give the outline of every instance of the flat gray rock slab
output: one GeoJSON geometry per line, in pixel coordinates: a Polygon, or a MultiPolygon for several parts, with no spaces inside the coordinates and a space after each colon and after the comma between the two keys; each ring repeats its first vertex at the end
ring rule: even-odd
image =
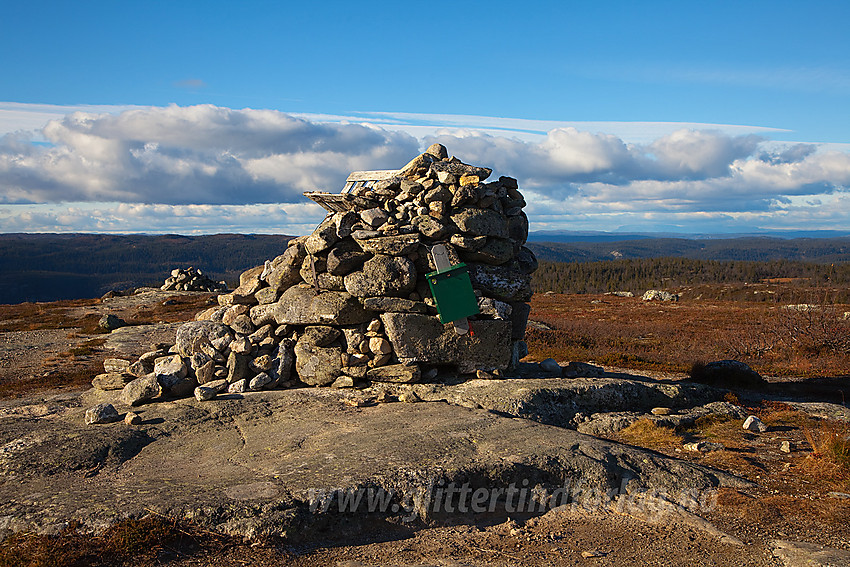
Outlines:
{"type": "Polygon", "coordinates": [[[143,420],[141,427],[118,423],[85,426],[83,420],[84,409],[102,401],[114,403],[121,414],[127,410],[113,393],[89,391],[79,400],[65,400],[66,409],[41,416],[9,412],[0,417],[0,531],[32,530],[49,533],[74,520],[91,529],[99,529],[123,518],[139,516],[151,511],[190,519],[219,531],[247,536],[281,535],[310,523],[320,517],[322,498],[337,489],[346,495],[375,489],[390,495],[395,508],[371,509],[364,502],[339,514],[401,514],[411,520],[443,512],[435,487],[462,486],[494,493],[496,513],[509,505],[494,491],[518,488],[564,489],[574,498],[608,498],[616,493],[650,490],[693,498],[718,486],[745,486],[749,483],[731,475],[546,424],[438,402],[380,404],[369,407],[351,407],[340,402],[351,393],[314,389],[260,392],[199,403],[192,399],[136,407],[143,420]]]}
{"type": "Polygon", "coordinates": [[[782,565],[786,567],[845,567],[850,565],[850,551],[826,547],[811,543],[780,540],[773,540],[771,544],[774,556],[782,561],[782,565]]]}
{"type": "Polygon", "coordinates": [[[836,404],[824,402],[793,402],[786,402],[797,410],[822,419],[828,419],[842,421],[850,421],[850,409],[844,406],[836,404]]]}
{"type": "Polygon", "coordinates": [[[602,412],[637,411],[649,412],[653,407],[688,408],[721,399],[724,392],[701,384],[647,379],[632,376],[628,378],[620,377],[568,378],[536,378],[493,380],[472,380],[452,386],[425,384],[415,386],[416,393],[424,400],[445,400],[450,403],[470,408],[481,408],[557,426],[574,428],[577,414],[587,416],[602,412]]]}
{"type": "Polygon", "coordinates": [[[105,347],[116,351],[116,357],[138,356],[146,351],[153,350],[152,345],[158,343],[174,344],[177,331],[183,322],[164,323],[145,325],[137,325],[121,327],[111,332],[106,339],[105,347]]]}

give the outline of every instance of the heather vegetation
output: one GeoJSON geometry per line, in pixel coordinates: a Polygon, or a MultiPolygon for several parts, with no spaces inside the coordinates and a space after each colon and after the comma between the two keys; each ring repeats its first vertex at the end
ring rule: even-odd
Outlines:
{"type": "MultiPolygon", "coordinates": [[[[527,338],[532,359],[539,360],[550,356],[558,360],[592,361],[612,366],[667,371],[689,372],[694,364],[731,358],[745,362],[764,375],[791,376],[849,376],[850,370],[850,320],[845,315],[850,309],[847,303],[782,303],[733,299],[733,286],[708,285],[697,288],[677,288],[682,294],[679,302],[643,301],[640,296],[626,297],[598,294],[536,294],[532,300],[531,318],[546,325],[528,328],[527,338]]],[[[823,297],[823,290],[800,287],[799,294],[812,298],[823,297]]],[[[781,291],[768,289],[787,284],[776,284],[760,288],[782,296],[781,291]]]]}

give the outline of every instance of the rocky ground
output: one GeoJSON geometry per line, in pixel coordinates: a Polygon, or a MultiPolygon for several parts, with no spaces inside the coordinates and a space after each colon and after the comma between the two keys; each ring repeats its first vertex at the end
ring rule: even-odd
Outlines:
{"type": "MultiPolygon", "coordinates": [[[[461,380],[445,375],[440,384],[386,385],[364,390],[307,388],[226,395],[207,403],[189,399],[139,406],[140,424],[84,425],[85,409],[108,400],[123,414],[129,411],[114,392],[76,388],[17,394],[0,403],[0,528],[7,537],[14,532],[56,534],[77,520],[80,532],[99,532],[129,517],[179,518],[188,537],[182,544],[163,544],[132,560],[136,563],[188,565],[603,565],[644,564],[850,565],[850,500],[839,480],[811,473],[806,433],[828,424],[847,423],[844,407],[785,397],[776,392],[729,391],[682,381],[683,376],[660,376],[607,367],[598,377],[554,378],[528,366],[504,380],[461,380]],[[768,430],[744,431],[740,424],[749,413],[758,413],[768,430]],[[710,451],[689,451],[684,444],[700,442],[724,446],[710,451]],[[650,435],[658,430],[679,432],[680,437],[660,440],[650,435]],[[643,437],[633,432],[637,423],[650,424],[643,437]]],[[[78,348],[94,337],[68,328],[3,332],[0,359],[15,360],[19,377],[42,376],[44,359],[78,348]]],[[[78,355],[96,360],[111,356],[130,358],[173,335],[174,327],[148,319],[149,325],[130,326],[100,337],[104,344],[78,355]]],[[[200,296],[153,292],[132,298],[117,298],[63,312],[68,321],[109,311],[130,320],[175,298],[200,296]]],[[[8,382],[16,378],[7,365],[3,378],[8,382]]],[[[25,548],[27,541],[13,538],[8,541],[25,548]]]]}

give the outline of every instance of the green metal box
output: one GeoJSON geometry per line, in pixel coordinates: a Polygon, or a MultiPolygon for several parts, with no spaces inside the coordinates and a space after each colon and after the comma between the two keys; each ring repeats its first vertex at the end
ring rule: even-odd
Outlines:
{"type": "Polygon", "coordinates": [[[463,262],[444,270],[428,273],[426,277],[433,297],[436,303],[441,323],[447,323],[465,318],[479,313],[478,303],[471,284],[468,267],[463,262]]]}

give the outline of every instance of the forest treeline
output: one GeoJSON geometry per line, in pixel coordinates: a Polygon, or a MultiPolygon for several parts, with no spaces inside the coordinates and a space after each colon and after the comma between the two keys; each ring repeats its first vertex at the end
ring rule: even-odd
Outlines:
{"type": "Polygon", "coordinates": [[[541,262],[533,277],[532,284],[535,292],[552,291],[558,293],[602,293],[620,291],[630,291],[638,295],[649,289],[658,289],[707,284],[752,284],[781,281],[784,285],[813,287],[826,285],[847,286],[850,282],[850,263],[830,264],[786,260],[760,261],[723,261],[665,257],[587,262],[541,262]]]}
{"type": "MultiPolygon", "coordinates": [[[[838,285],[850,282],[850,238],[807,239],[744,238],[720,240],[700,240],[648,238],[636,241],[595,243],[548,243],[532,242],[528,244],[542,262],[534,278],[535,290],[571,293],[597,293],[611,291],[629,291],[640,293],[650,288],[703,283],[755,283],[768,278],[810,278],[815,285],[829,280],[838,285]]],[[[290,236],[227,234],[196,236],[163,235],[33,234],[0,234],[0,303],[99,297],[109,290],[127,290],[143,286],[159,286],[174,268],[195,266],[214,279],[235,283],[241,272],[275,257],[284,251],[290,236]]]]}
{"type": "Polygon", "coordinates": [[[645,238],[612,242],[529,242],[528,246],[540,260],[564,262],[582,262],[625,259],[680,257],[701,260],[765,262],[779,260],[796,260],[804,262],[833,263],[850,262],[850,237],[822,238],[803,238],[787,239],[772,237],[740,237],[734,238],[700,239],[672,238],[645,238]]]}

